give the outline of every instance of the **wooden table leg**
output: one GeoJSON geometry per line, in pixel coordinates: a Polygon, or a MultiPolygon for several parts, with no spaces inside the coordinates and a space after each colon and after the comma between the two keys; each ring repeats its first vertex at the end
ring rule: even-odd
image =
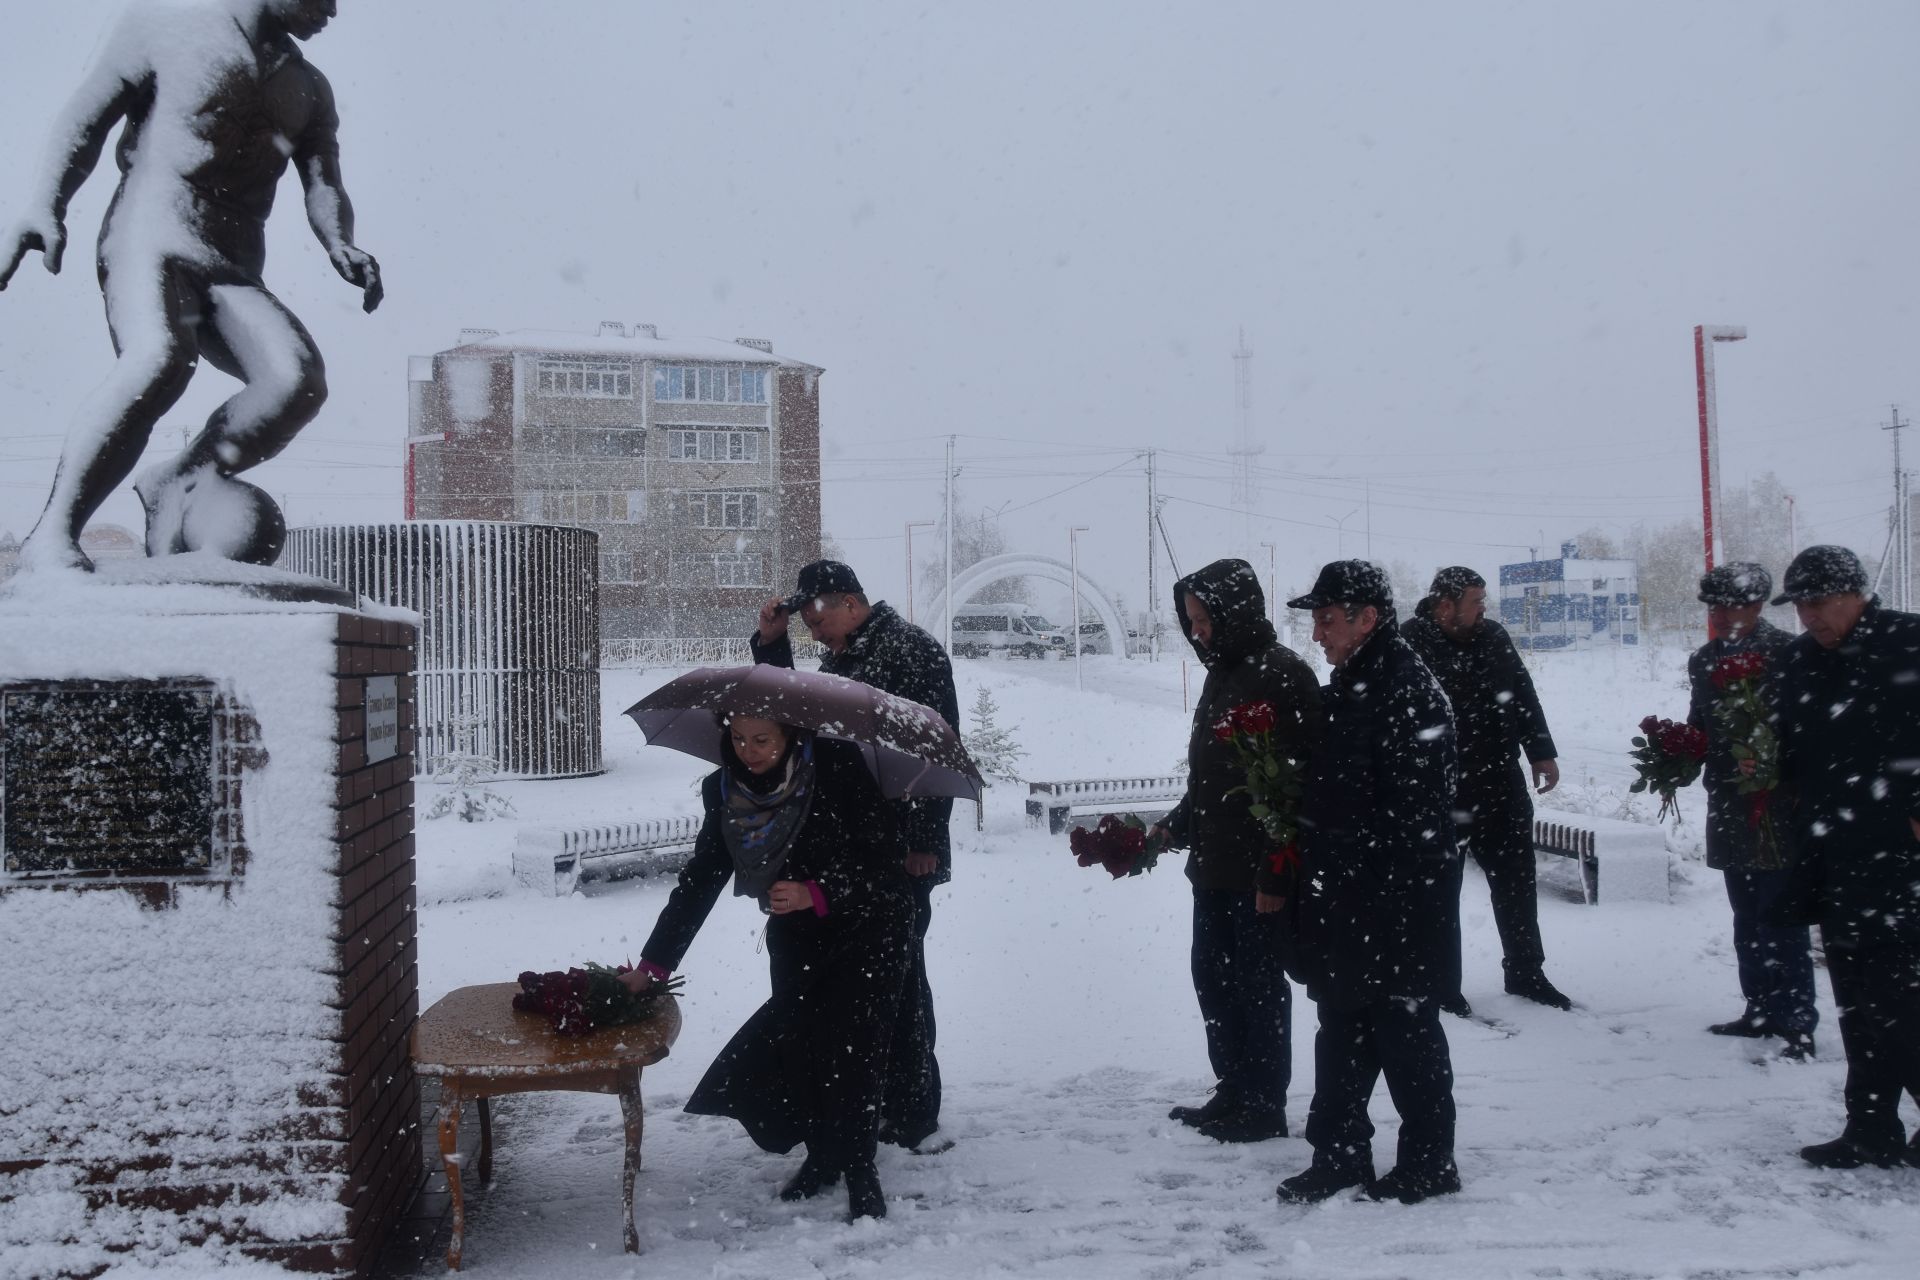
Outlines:
{"type": "Polygon", "coordinates": [[[438,1130],[439,1144],[449,1188],[452,1208],[452,1224],[447,1256],[448,1270],[460,1270],[464,1225],[464,1207],[458,1147],[462,1100],[456,1090],[444,1085],[438,1130]]]}
{"type": "Polygon", "coordinates": [[[640,1071],[636,1067],[629,1081],[624,1083],[619,1095],[622,1108],[626,1142],[623,1176],[623,1202],[625,1227],[624,1242],[625,1252],[636,1254],[640,1251],[634,1213],[634,1193],[636,1177],[640,1163],[640,1152],[643,1127],[643,1109],[640,1091],[640,1071]]]}
{"type": "Polygon", "coordinates": [[[483,1188],[490,1185],[492,1152],[492,1131],[489,1101],[488,1097],[482,1097],[478,1100],[481,1140],[479,1170],[480,1183],[483,1188]]]}

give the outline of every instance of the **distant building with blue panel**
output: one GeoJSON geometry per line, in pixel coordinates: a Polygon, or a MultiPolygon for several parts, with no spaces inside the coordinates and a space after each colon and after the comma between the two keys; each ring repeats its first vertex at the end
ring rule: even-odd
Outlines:
{"type": "Polygon", "coordinates": [[[1640,606],[1636,561],[1581,558],[1576,542],[1562,543],[1560,558],[1502,565],[1499,572],[1498,618],[1521,649],[1539,651],[1582,649],[1603,645],[1638,645],[1640,606]]]}

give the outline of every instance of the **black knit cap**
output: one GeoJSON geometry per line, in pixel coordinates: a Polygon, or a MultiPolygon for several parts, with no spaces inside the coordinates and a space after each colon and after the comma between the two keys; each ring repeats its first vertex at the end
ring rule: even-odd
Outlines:
{"type": "Polygon", "coordinates": [[[1808,547],[1795,556],[1783,576],[1782,592],[1772,600],[1776,605],[1840,594],[1867,594],[1869,581],[1855,552],[1840,546],[1827,544],[1808,547]]]}
{"type": "Polygon", "coordinates": [[[863,594],[864,590],[851,567],[841,562],[830,560],[819,560],[803,566],[798,573],[797,590],[782,603],[788,611],[797,611],[816,598],[827,595],[863,594]]]}
{"type": "Polygon", "coordinates": [[[1461,600],[1469,589],[1486,587],[1486,581],[1480,574],[1468,567],[1455,565],[1440,569],[1433,579],[1428,590],[1429,596],[1454,601],[1461,600]]]}
{"type": "Polygon", "coordinates": [[[1319,573],[1310,593],[1288,600],[1288,606],[1293,609],[1312,610],[1336,604],[1357,607],[1371,605],[1384,610],[1392,608],[1392,590],[1388,577],[1379,566],[1363,560],[1341,560],[1326,564],[1319,573]]]}
{"type": "Polygon", "coordinates": [[[1773,582],[1770,573],[1760,564],[1753,562],[1730,562],[1711,569],[1700,579],[1698,600],[1711,606],[1738,607],[1765,602],[1772,591],[1773,582]]]}

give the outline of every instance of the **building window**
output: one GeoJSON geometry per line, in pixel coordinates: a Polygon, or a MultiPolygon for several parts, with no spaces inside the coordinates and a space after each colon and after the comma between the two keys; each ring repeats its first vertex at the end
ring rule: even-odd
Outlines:
{"type": "Polygon", "coordinates": [[[634,574],[634,555],[630,553],[604,553],[599,554],[600,580],[607,583],[631,583],[636,581],[634,574]]]}
{"type": "Polygon", "coordinates": [[[668,457],[674,459],[725,462],[759,462],[761,455],[762,432],[706,429],[674,430],[670,434],[668,457]]]}
{"type": "Polygon", "coordinates": [[[643,457],[645,450],[645,436],[642,430],[628,428],[602,430],[598,429],[588,430],[578,433],[579,452],[582,456],[601,457],[643,457]]]}
{"type": "Polygon", "coordinates": [[[541,359],[536,362],[537,390],[542,394],[583,398],[632,398],[632,366],[630,362],[573,361],[541,359]]]}
{"type": "Polygon", "coordinates": [[[763,368],[738,365],[656,366],[654,373],[654,400],[661,401],[767,404],[767,371],[763,368]]]}
{"type": "Polygon", "coordinates": [[[714,556],[715,580],[717,585],[723,587],[762,587],[768,585],[763,568],[763,557],[756,553],[719,553],[714,556]]]}
{"type": "Polygon", "coordinates": [[[646,493],[642,490],[591,492],[569,491],[530,491],[522,494],[521,505],[524,517],[530,520],[564,524],[602,524],[637,523],[646,519],[646,493]]]}
{"type": "Polygon", "coordinates": [[[689,523],[695,527],[735,529],[758,529],[758,494],[746,492],[710,491],[688,494],[689,523]]]}

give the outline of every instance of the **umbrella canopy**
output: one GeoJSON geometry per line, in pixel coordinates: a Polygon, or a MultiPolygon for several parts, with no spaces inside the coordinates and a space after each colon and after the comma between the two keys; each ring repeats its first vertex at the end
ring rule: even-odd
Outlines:
{"type": "Polygon", "coordinates": [[[670,681],[626,710],[653,745],[668,746],[719,764],[722,718],[737,714],[758,716],[858,745],[884,796],[947,796],[979,800],[983,784],[980,773],[952,727],[933,709],[843,677],[764,664],[743,667],[695,669],[670,681]]]}

